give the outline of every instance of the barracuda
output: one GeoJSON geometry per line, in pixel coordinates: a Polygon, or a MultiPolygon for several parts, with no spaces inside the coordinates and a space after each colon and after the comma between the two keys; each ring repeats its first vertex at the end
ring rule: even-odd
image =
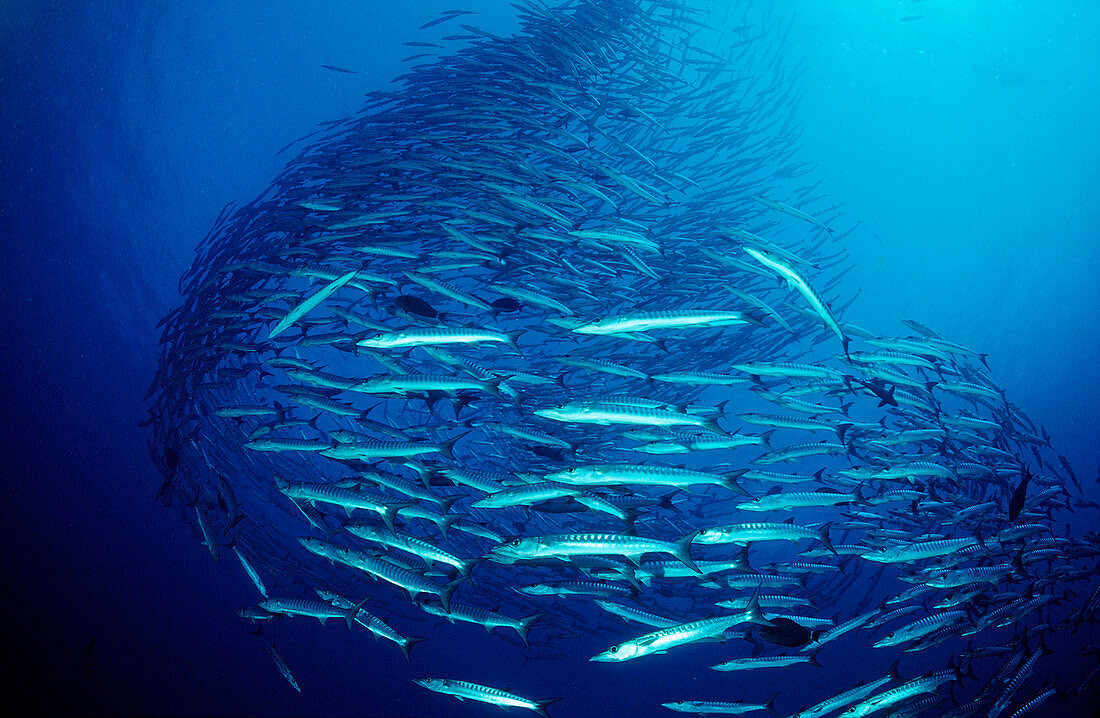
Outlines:
{"type": "Polygon", "coordinates": [[[468,577],[463,575],[444,585],[439,585],[419,574],[396,565],[363,551],[339,546],[311,537],[300,537],[299,541],[308,551],[322,557],[351,567],[383,580],[405,590],[411,602],[418,595],[424,593],[436,595],[445,611],[449,605],[451,595],[455,588],[468,577]]]}
{"type": "Polygon", "coordinates": [[[770,493],[764,496],[738,504],[737,509],[760,512],[773,511],[786,511],[799,508],[829,507],[848,504],[862,504],[866,503],[858,491],[848,494],[833,490],[823,490],[813,492],[789,493],[770,493]]]}
{"type": "Polygon", "coordinates": [[[319,289],[289,311],[269,332],[268,339],[272,339],[280,334],[298,320],[318,306],[338,290],[356,277],[357,272],[353,271],[338,277],[319,289]]]}
{"type": "Polygon", "coordinates": [[[280,491],[289,498],[301,501],[330,503],[340,506],[349,512],[354,509],[360,509],[379,514],[389,528],[393,529],[393,521],[399,509],[408,504],[385,504],[356,492],[326,484],[290,483],[276,479],[280,491]]]}
{"type": "Polygon", "coordinates": [[[502,707],[506,709],[512,707],[524,708],[533,711],[542,718],[549,718],[547,706],[560,699],[554,698],[542,700],[532,700],[491,687],[457,679],[433,678],[413,679],[416,684],[435,692],[453,696],[461,700],[468,699],[502,707]]]}
{"type": "Polygon", "coordinates": [[[521,619],[514,619],[496,612],[468,605],[453,603],[446,610],[441,606],[421,601],[417,605],[427,613],[441,617],[452,623],[459,621],[482,625],[489,633],[498,628],[509,628],[515,631],[525,645],[529,647],[528,636],[531,625],[544,614],[536,613],[521,619]]]}
{"type": "Polygon", "coordinates": [[[468,574],[479,559],[466,559],[460,558],[419,537],[394,531],[384,531],[372,525],[351,521],[344,524],[343,529],[354,536],[402,550],[422,558],[426,563],[437,562],[454,567],[462,574],[468,574]]]}
{"type": "Polygon", "coordinates": [[[502,489],[472,503],[471,507],[493,509],[526,506],[556,498],[578,496],[580,490],[553,484],[536,484],[502,489]]]}
{"type": "Polygon", "coordinates": [[[745,363],[732,364],[732,368],[751,375],[759,377],[788,378],[798,378],[841,379],[843,373],[827,367],[811,365],[786,363],[749,362],[745,363]]]}
{"type": "Polygon", "coordinates": [[[712,327],[751,323],[760,324],[759,320],[750,314],[738,311],[681,310],[677,311],[647,312],[608,318],[576,327],[572,331],[577,333],[599,335],[620,335],[664,329],[674,329],[698,327],[712,327]]]}
{"type": "Polygon", "coordinates": [[[759,435],[741,435],[737,434],[720,438],[709,438],[689,439],[677,442],[654,442],[635,447],[631,450],[645,453],[662,455],[667,454],[682,454],[701,451],[726,450],[747,446],[769,446],[770,432],[759,435]]]}
{"type": "Polygon", "coordinates": [[[795,270],[769,252],[752,247],[744,246],[743,250],[759,262],[773,271],[786,281],[789,288],[794,290],[801,294],[813,310],[827,327],[834,332],[841,341],[846,356],[848,352],[849,340],[840,327],[828,306],[809,283],[795,270]]]}
{"type": "Polygon", "coordinates": [[[669,628],[679,624],[676,620],[656,615],[640,609],[603,599],[595,599],[594,603],[601,608],[628,621],[633,621],[659,629],[669,628]]]}
{"type": "Polygon", "coordinates": [[[718,474],[661,466],[621,464],[600,464],[598,465],[576,466],[545,475],[546,480],[575,485],[594,486],[629,484],[636,484],[687,487],[694,485],[716,485],[742,493],[746,493],[735,480],[744,472],[738,470],[724,474],[718,474]]]}
{"type": "Polygon", "coordinates": [[[804,652],[815,651],[824,645],[833,641],[850,632],[861,628],[871,621],[880,612],[877,608],[852,618],[818,635],[813,642],[799,648],[800,652],[804,652]]]}
{"type": "Polygon", "coordinates": [[[949,670],[936,673],[910,681],[902,685],[868,698],[846,710],[842,715],[846,718],[860,718],[885,709],[917,696],[936,691],[941,685],[956,680],[957,674],[955,670],[949,670]]]}
{"type": "Polygon", "coordinates": [[[550,296],[532,289],[510,287],[499,284],[491,284],[487,286],[492,290],[523,302],[551,309],[567,316],[573,316],[575,312],[566,305],[550,296]]]}
{"type": "Polygon", "coordinates": [[[463,434],[441,443],[423,442],[399,442],[371,441],[339,442],[332,446],[321,451],[321,455],[338,460],[351,460],[368,461],[381,458],[405,458],[435,453],[454,459],[453,448],[455,443],[466,434],[463,434]]]}
{"type": "Polygon", "coordinates": [[[405,348],[449,344],[470,345],[482,343],[503,343],[518,352],[517,338],[521,332],[504,333],[499,331],[484,329],[463,329],[439,327],[437,328],[412,328],[398,331],[381,333],[373,337],[357,341],[357,345],[362,347],[386,349],[405,348]]]}
{"type": "Polygon", "coordinates": [[[714,714],[727,715],[736,715],[763,710],[775,714],[774,702],[780,693],[777,693],[762,703],[736,702],[702,701],[696,700],[669,702],[664,703],[660,705],[674,711],[688,713],[693,713],[705,716],[714,714]]]}
{"type": "Polygon", "coordinates": [[[873,644],[873,648],[892,646],[919,639],[935,631],[955,623],[966,616],[966,611],[946,611],[922,618],[893,631],[883,638],[873,644]]]}
{"type": "Polygon", "coordinates": [[[823,524],[818,530],[789,523],[749,522],[701,529],[694,542],[706,545],[714,545],[731,543],[745,545],[755,542],[776,540],[797,541],[805,539],[818,540],[835,555],[836,553],[829,538],[831,522],[823,524]]]}
{"type": "Polygon", "coordinates": [[[606,360],[574,356],[557,356],[556,360],[562,363],[577,368],[586,369],[609,374],[644,379],[649,378],[646,373],[619,363],[606,360]]]}
{"type": "Polygon", "coordinates": [[[802,663],[809,663],[818,667],[822,665],[817,661],[816,654],[809,656],[765,656],[754,658],[740,658],[709,666],[711,670],[726,672],[741,671],[748,671],[773,668],[781,668],[802,663]]]}
{"type": "Polygon", "coordinates": [[[695,426],[719,433],[726,434],[712,419],[664,409],[608,405],[602,405],[595,402],[570,402],[553,407],[534,410],[534,414],[541,417],[558,421],[574,423],[592,423],[600,425],[625,424],[668,427],[677,426],[695,426]]]}
{"type": "Polygon", "coordinates": [[[820,718],[834,711],[862,700],[887,684],[897,679],[896,669],[892,669],[890,674],[865,684],[859,686],[824,700],[791,716],[791,718],[820,718]]]}
{"type": "Polygon", "coordinates": [[[339,608],[323,601],[293,598],[268,598],[256,605],[271,614],[290,616],[303,616],[315,618],[323,625],[329,618],[343,618],[350,629],[352,627],[358,612],[358,607],[346,609],[339,608]]]}
{"type": "Polygon", "coordinates": [[[504,435],[510,436],[534,443],[569,450],[573,450],[573,445],[569,442],[541,431],[500,422],[482,421],[470,422],[470,426],[484,427],[504,435]]]}
{"type": "Polygon", "coordinates": [[[867,560],[880,563],[901,563],[954,554],[968,547],[978,545],[978,539],[971,537],[940,540],[915,543],[907,545],[884,548],[876,551],[871,550],[861,556],[867,560]]]}
{"type": "MultiPolygon", "coordinates": [[[[360,607],[357,611],[355,621],[372,632],[374,636],[381,637],[394,643],[398,646],[407,662],[411,664],[409,653],[411,647],[426,639],[419,637],[403,636],[383,621],[369,612],[360,607]]],[[[322,589],[315,590],[322,600],[328,601],[338,608],[350,609],[359,605],[330,591],[322,589]]]]}
{"type": "Polygon", "coordinates": [[[742,377],[710,372],[674,372],[670,373],[656,374],[652,376],[652,380],[670,383],[696,385],[709,385],[728,386],[742,383],[746,380],[742,377]]]}
{"type": "Polygon", "coordinates": [[[489,304],[467,292],[461,290],[453,286],[417,272],[405,272],[405,276],[410,280],[430,290],[461,303],[486,311],[492,311],[489,304]]]}
{"type": "Polygon", "coordinates": [[[348,391],[369,394],[383,394],[406,395],[410,393],[419,393],[438,392],[454,395],[461,391],[475,390],[499,396],[502,377],[487,381],[442,375],[407,375],[379,377],[349,386],[348,391]]]}
{"type": "Polygon", "coordinates": [[[638,566],[642,555],[649,553],[664,553],[672,555],[697,573],[701,573],[690,555],[690,545],[699,532],[695,531],[676,541],[671,541],[619,534],[595,533],[563,534],[516,538],[494,547],[489,557],[498,562],[511,563],[518,560],[527,561],[550,558],[567,560],[574,556],[587,556],[608,555],[623,556],[638,566]]]}
{"type": "Polygon", "coordinates": [[[588,660],[599,662],[621,662],[655,654],[662,654],[671,648],[699,641],[720,637],[727,631],[743,623],[749,622],[761,625],[770,625],[760,612],[759,605],[752,601],[745,611],[730,615],[703,619],[689,622],[658,630],[613,646],[588,660]]]}
{"type": "Polygon", "coordinates": [[[245,443],[245,447],[254,451],[269,452],[286,452],[290,451],[309,452],[320,452],[330,448],[334,445],[330,441],[287,437],[274,437],[267,436],[258,438],[245,443]]]}

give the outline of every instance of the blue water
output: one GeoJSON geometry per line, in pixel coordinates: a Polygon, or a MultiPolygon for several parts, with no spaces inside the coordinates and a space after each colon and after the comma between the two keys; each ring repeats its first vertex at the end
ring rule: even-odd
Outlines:
{"type": "MultiPolygon", "coordinates": [[[[365,93],[404,71],[401,59],[418,51],[402,42],[440,39],[449,29],[416,30],[445,8],[435,3],[191,3],[176,6],[120,2],[58,4],[28,2],[0,7],[0,234],[7,242],[0,273],[4,357],[5,539],[6,610],[2,614],[11,689],[46,707],[96,714],[495,715],[497,709],[426,693],[408,680],[428,672],[472,679],[535,697],[562,695],[554,716],[641,714],[661,702],[700,693],[737,701],[737,684],[723,675],[677,670],[679,658],[615,666],[554,659],[524,662],[521,652],[469,625],[417,647],[411,669],[393,649],[334,622],[285,621],[268,630],[305,690],[289,689],[235,611],[255,600],[255,590],[229,554],[215,564],[175,507],[167,510],[152,498],[161,480],[148,457],[142,397],[155,370],[159,319],[180,301],[176,284],[223,204],[249,201],[265,188],[288,158],[277,150],[323,123],[356,112],[365,93]],[[359,71],[353,75],[324,70],[323,63],[359,71]]],[[[776,2],[775,14],[791,22],[784,61],[807,68],[799,81],[802,159],[818,163],[830,198],[863,227],[847,248],[854,268],[843,281],[858,297],[844,315],[853,324],[901,334],[900,319],[917,319],[951,340],[987,353],[993,373],[1011,399],[1045,427],[1094,500],[1100,498],[1096,357],[1100,355],[1100,135],[1094,125],[1100,106],[1100,6],[1092,2],[966,4],[925,2],[776,2]]],[[[822,697],[837,687],[851,658],[836,652],[825,668],[799,672],[807,696],[822,697]]],[[[477,26],[501,35],[516,28],[506,3],[470,3],[477,26]]],[[[1069,649],[1058,657],[1068,676],[1081,677],[1094,663],[1069,649]]],[[[604,649],[607,639],[596,637],[575,648],[582,657],[604,649]]],[[[1096,511],[1075,513],[1073,522],[1096,530],[1096,511]]],[[[751,698],[767,697],[769,686],[755,685],[751,698]]],[[[790,712],[803,704],[791,696],[781,707],[790,712]]],[[[885,666],[865,666],[867,678],[882,674],[885,666]]]]}

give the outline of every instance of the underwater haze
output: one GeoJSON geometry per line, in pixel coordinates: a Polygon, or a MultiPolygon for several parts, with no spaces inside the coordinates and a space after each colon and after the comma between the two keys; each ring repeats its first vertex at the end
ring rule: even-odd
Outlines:
{"type": "Polygon", "coordinates": [[[1093,715],[1100,704],[1099,388],[1100,260],[1099,6],[1093,2],[594,0],[579,2],[242,3],[8,2],[0,12],[0,223],[8,243],[3,278],[6,611],[9,692],[43,708],[83,714],[463,716],[528,715],[1093,715]]]}

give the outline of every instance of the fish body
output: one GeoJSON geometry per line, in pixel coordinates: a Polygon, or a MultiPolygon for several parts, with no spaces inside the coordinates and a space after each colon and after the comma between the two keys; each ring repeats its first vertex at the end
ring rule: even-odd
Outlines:
{"type": "Polygon", "coordinates": [[[532,700],[491,687],[462,680],[442,678],[413,679],[416,684],[435,692],[453,696],[461,700],[472,700],[498,706],[505,709],[515,707],[533,711],[542,718],[550,718],[546,707],[558,699],[532,700]]]}
{"type": "Polygon", "coordinates": [[[693,570],[699,572],[690,555],[690,545],[698,532],[693,532],[677,541],[672,541],[628,535],[600,533],[564,534],[516,538],[492,548],[491,553],[494,560],[510,563],[517,560],[566,559],[576,556],[612,555],[625,557],[637,563],[645,553],[664,553],[672,555],[693,570]]]}
{"type": "Polygon", "coordinates": [[[744,312],[735,311],[679,310],[675,311],[643,312],[607,318],[579,326],[572,330],[577,333],[599,335],[620,335],[667,329],[679,329],[695,327],[710,327],[752,323],[760,324],[758,319],[744,312]]]}

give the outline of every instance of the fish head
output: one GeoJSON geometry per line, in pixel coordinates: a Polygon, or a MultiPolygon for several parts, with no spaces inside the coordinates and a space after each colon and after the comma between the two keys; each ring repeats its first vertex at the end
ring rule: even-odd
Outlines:
{"type": "Polygon", "coordinates": [[[552,586],[545,584],[533,584],[516,588],[516,591],[522,593],[529,595],[555,595],[557,591],[554,586],[552,586]]]}
{"type": "Polygon", "coordinates": [[[561,421],[568,421],[571,415],[567,410],[566,405],[558,405],[558,406],[533,410],[535,415],[544,418],[561,421]]]}
{"type": "Polygon", "coordinates": [[[694,707],[693,702],[689,701],[676,701],[674,702],[661,703],[662,706],[671,710],[682,712],[690,712],[694,707]]]}
{"type": "Polygon", "coordinates": [[[873,648],[880,648],[889,646],[893,645],[898,642],[895,637],[895,633],[891,632],[883,638],[873,644],[873,648]]]}
{"type": "Polygon", "coordinates": [[[723,531],[719,526],[715,528],[704,528],[698,531],[691,543],[705,544],[720,543],[722,539],[723,531]]]}
{"type": "Polygon", "coordinates": [[[320,540],[313,537],[299,537],[298,540],[301,545],[308,550],[315,552],[318,552],[321,548],[320,540]]]}
{"type": "Polygon", "coordinates": [[[546,475],[543,477],[548,480],[553,481],[569,483],[571,478],[575,477],[578,471],[578,467],[569,467],[546,475]]]}
{"type": "Polygon", "coordinates": [[[356,345],[369,348],[384,348],[388,345],[384,334],[379,333],[371,337],[365,338],[358,341],[356,345]]]}
{"type": "Polygon", "coordinates": [[[490,558],[501,563],[512,563],[516,561],[536,557],[540,543],[539,537],[517,537],[493,547],[490,552],[490,558]]]}
{"type": "Polygon", "coordinates": [[[595,662],[616,662],[628,660],[640,656],[640,648],[638,644],[630,641],[615,645],[591,658],[589,660],[595,662]]]}

